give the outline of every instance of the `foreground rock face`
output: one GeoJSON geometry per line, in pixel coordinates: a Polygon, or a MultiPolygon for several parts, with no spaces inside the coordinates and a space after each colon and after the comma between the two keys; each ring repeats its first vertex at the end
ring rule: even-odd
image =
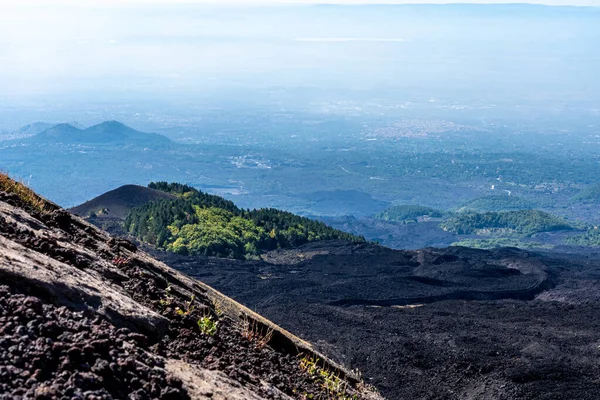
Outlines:
{"type": "Polygon", "coordinates": [[[49,203],[40,208],[37,202],[24,202],[17,196],[0,192],[0,398],[160,399],[302,399],[306,398],[377,399],[382,398],[341,367],[314,351],[311,346],[211,288],[173,270],[142,252],[129,242],[116,239],[49,203]],[[316,360],[317,373],[302,367],[302,360],[316,360]]]}

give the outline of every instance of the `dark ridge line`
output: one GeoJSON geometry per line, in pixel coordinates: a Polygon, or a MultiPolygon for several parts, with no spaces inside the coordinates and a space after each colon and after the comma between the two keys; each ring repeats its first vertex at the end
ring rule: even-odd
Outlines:
{"type": "Polygon", "coordinates": [[[328,305],[345,307],[356,306],[379,306],[383,307],[402,306],[414,304],[430,304],[436,302],[450,300],[485,301],[500,300],[509,299],[531,301],[539,294],[546,290],[555,287],[557,282],[552,278],[548,277],[549,278],[530,288],[521,290],[492,292],[480,291],[458,291],[441,295],[409,298],[399,298],[382,300],[360,299],[343,299],[327,303],[328,305]]]}

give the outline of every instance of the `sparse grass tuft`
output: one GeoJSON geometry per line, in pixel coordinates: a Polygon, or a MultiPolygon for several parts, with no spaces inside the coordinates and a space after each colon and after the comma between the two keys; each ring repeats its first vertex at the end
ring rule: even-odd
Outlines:
{"type": "Polygon", "coordinates": [[[300,359],[300,369],[305,372],[312,376],[315,375],[318,371],[318,363],[320,359],[314,356],[310,357],[306,355],[300,359]]]}
{"type": "Polygon", "coordinates": [[[224,315],[224,308],[225,304],[223,299],[218,299],[216,298],[211,301],[212,303],[215,315],[220,318],[224,315]]]}
{"type": "Polygon", "coordinates": [[[195,295],[192,295],[190,301],[186,302],[185,305],[185,309],[182,310],[181,308],[177,307],[175,309],[176,313],[180,316],[185,316],[189,315],[194,311],[195,307],[194,303],[195,299],[195,295]]]}
{"type": "Polygon", "coordinates": [[[274,332],[273,328],[265,327],[261,324],[254,320],[249,320],[248,316],[244,313],[242,322],[240,327],[242,336],[254,344],[256,348],[261,349],[265,347],[269,343],[272,338],[274,332]]]}
{"type": "MultiPolygon", "coordinates": [[[[324,362],[322,366],[318,364],[322,361],[315,356],[304,355],[300,360],[300,369],[305,373],[312,377],[315,381],[325,393],[327,399],[336,400],[358,400],[359,398],[358,394],[348,394],[348,382],[340,377],[339,372],[336,374],[327,367],[324,362]]],[[[303,397],[307,399],[312,398],[311,395],[303,397]]]]}
{"type": "Polygon", "coordinates": [[[122,257],[116,257],[112,259],[112,264],[118,267],[123,267],[129,265],[129,263],[132,261],[128,258],[122,257]]]}
{"type": "Polygon", "coordinates": [[[34,210],[40,213],[45,213],[47,205],[45,201],[34,192],[22,183],[12,179],[6,174],[0,172],[0,191],[17,195],[21,201],[34,210]]]}

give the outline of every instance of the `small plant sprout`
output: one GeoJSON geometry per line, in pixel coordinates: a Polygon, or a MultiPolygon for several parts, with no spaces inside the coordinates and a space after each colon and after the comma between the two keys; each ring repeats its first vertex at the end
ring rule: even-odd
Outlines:
{"type": "Polygon", "coordinates": [[[163,299],[159,300],[159,304],[164,307],[170,306],[172,304],[171,287],[170,283],[168,283],[167,286],[164,291],[164,295],[163,299]]]}
{"type": "Polygon", "coordinates": [[[214,321],[212,316],[207,314],[206,314],[200,318],[197,322],[199,328],[202,334],[208,335],[209,336],[213,336],[216,334],[217,330],[218,321],[214,321]]]}
{"type": "Polygon", "coordinates": [[[330,371],[322,369],[319,373],[320,373],[321,377],[323,380],[323,387],[329,394],[338,395],[341,393],[345,393],[347,388],[347,384],[344,380],[340,379],[339,374],[335,375],[330,371]]]}
{"type": "Polygon", "coordinates": [[[351,396],[348,395],[348,382],[341,378],[338,371],[337,375],[326,367],[325,363],[322,363],[323,367],[319,366],[321,360],[315,356],[304,355],[300,360],[300,369],[313,378],[315,382],[319,384],[321,389],[327,393],[327,399],[348,400],[357,400],[359,396],[355,394],[351,396]]]}
{"type": "Polygon", "coordinates": [[[178,315],[182,316],[186,316],[190,314],[194,311],[195,306],[194,305],[195,295],[192,295],[190,301],[186,302],[185,305],[185,309],[183,310],[177,306],[175,310],[178,315]]]}
{"type": "Polygon", "coordinates": [[[300,361],[300,369],[312,376],[316,374],[317,373],[319,369],[317,365],[320,360],[320,359],[314,356],[312,357],[307,356],[309,355],[305,355],[300,361]]]}

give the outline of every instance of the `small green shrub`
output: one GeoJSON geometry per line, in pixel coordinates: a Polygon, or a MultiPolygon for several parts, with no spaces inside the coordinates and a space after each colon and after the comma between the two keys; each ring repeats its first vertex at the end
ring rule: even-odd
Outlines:
{"type": "Polygon", "coordinates": [[[162,299],[159,300],[159,304],[164,307],[167,307],[171,305],[173,300],[171,293],[172,289],[170,284],[167,284],[167,286],[164,291],[164,295],[162,299]]]}
{"type": "Polygon", "coordinates": [[[202,333],[209,336],[213,336],[216,335],[218,322],[213,320],[212,316],[208,315],[205,315],[199,319],[197,323],[199,328],[202,333]]]}

